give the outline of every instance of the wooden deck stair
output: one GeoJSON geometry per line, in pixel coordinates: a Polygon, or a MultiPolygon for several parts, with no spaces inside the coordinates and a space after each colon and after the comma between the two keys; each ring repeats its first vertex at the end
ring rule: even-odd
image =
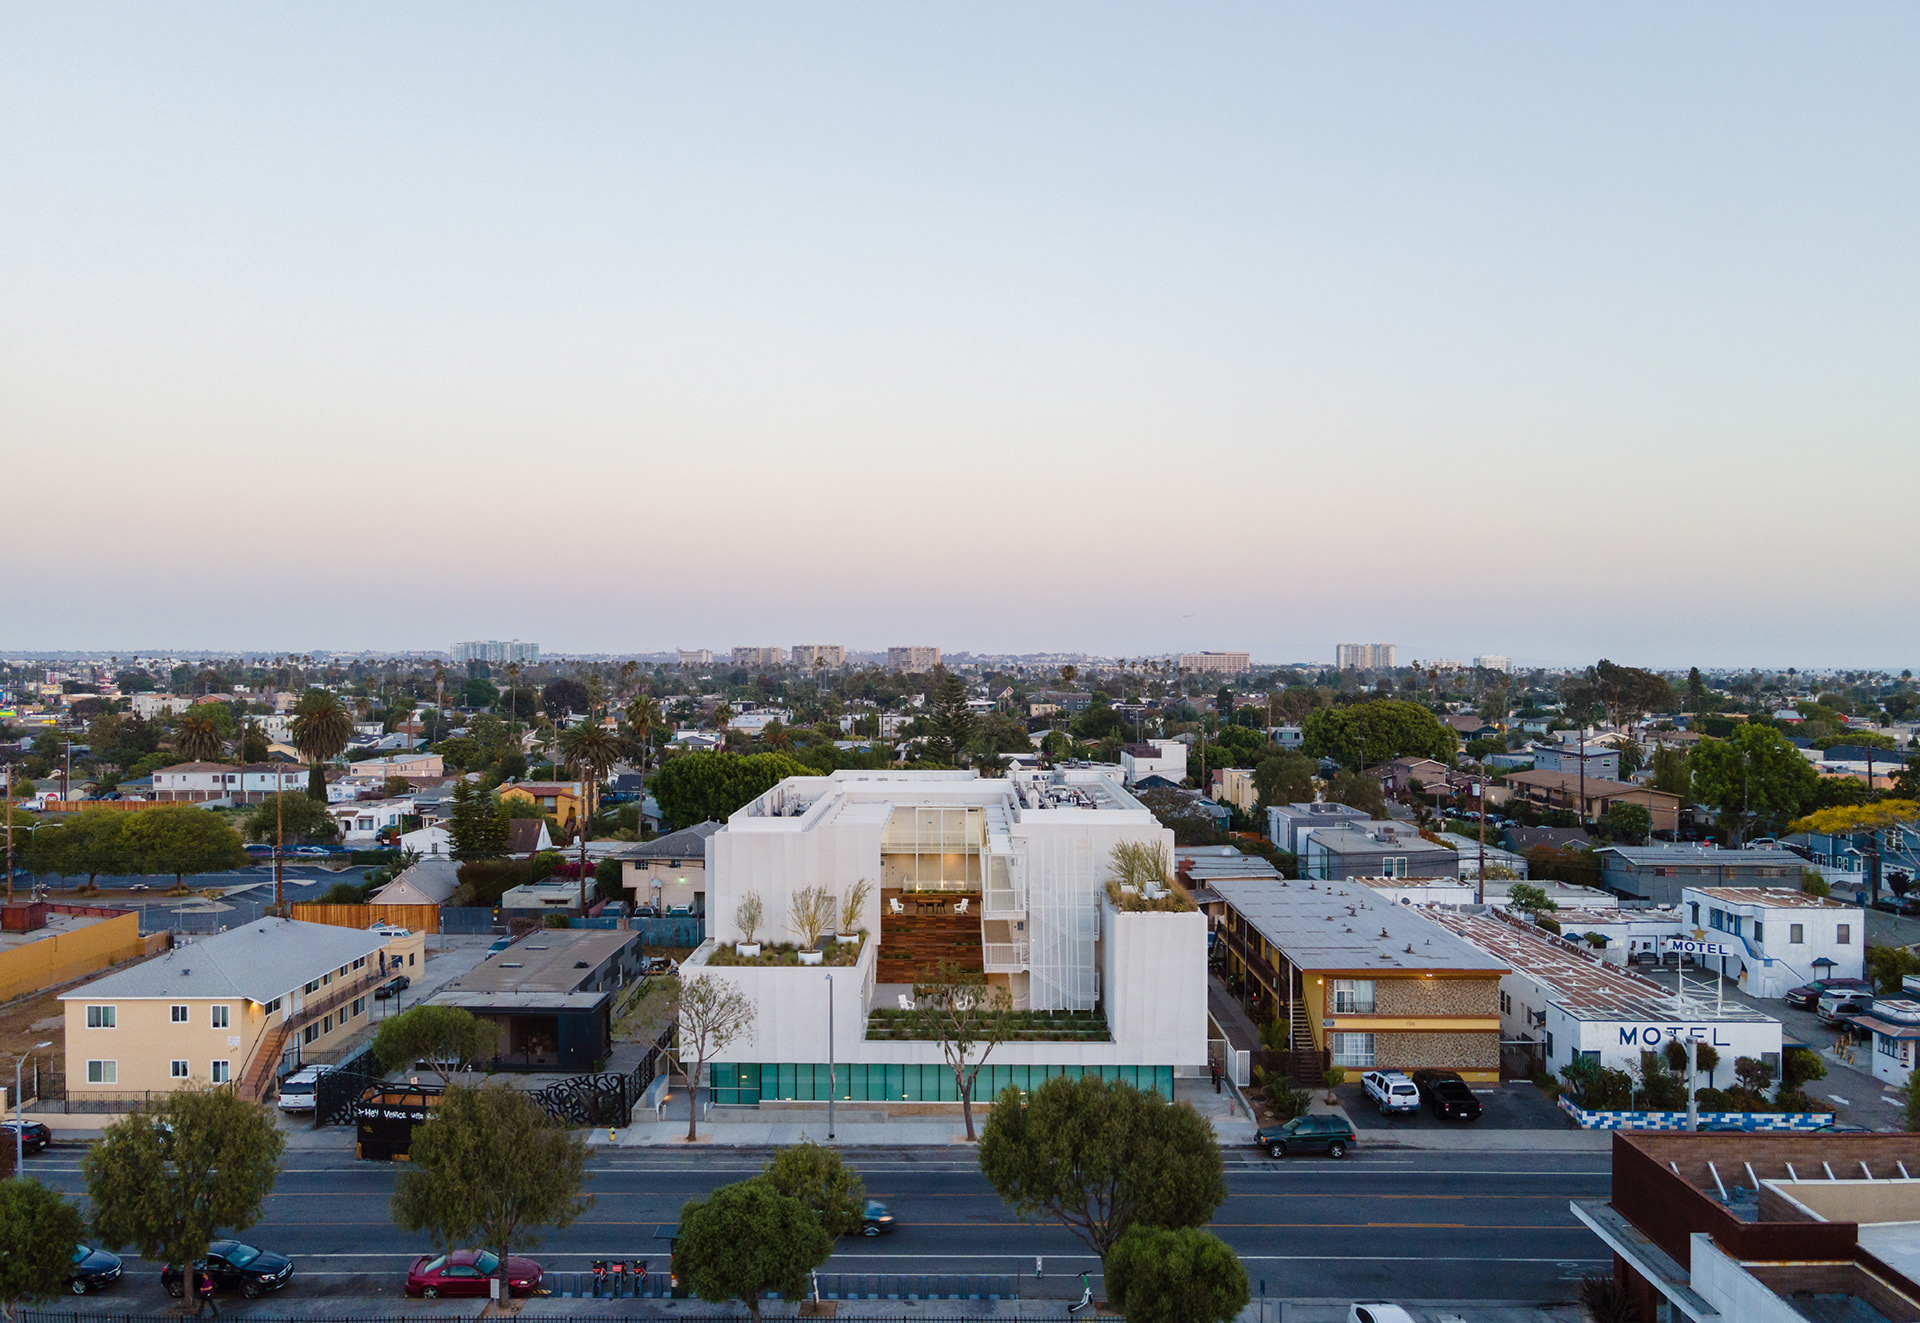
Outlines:
{"type": "Polygon", "coordinates": [[[958,964],[979,973],[984,971],[980,916],[977,896],[967,915],[954,915],[950,906],[936,912],[894,915],[883,905],[876,979],[880,983],[911,984],[931,976],[942,962],[958,964]]]}
{"type": "Polygon", "coordinates": [[[268,1088],[275,1079],[275,1073],[286,1043],[293,1031],[292,1026],[284,1022],[272,1028],[259,1045],[239,1085],[239,1096],[249,1102],[265,1102],[268,1088]]]}

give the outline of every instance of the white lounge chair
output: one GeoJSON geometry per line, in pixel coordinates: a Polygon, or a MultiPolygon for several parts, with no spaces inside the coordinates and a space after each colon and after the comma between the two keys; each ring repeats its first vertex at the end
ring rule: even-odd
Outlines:
{"type": "Polygon", "coordinates": [[[909,994],[898,994],[898,998],[899,1008],[904,1011],[910,1011],[914,1009],[914,1000],[909,994]]]}
{"type": "Polygon", "coordinates": [[[963,916],[967,914],[970,906],[970,898],[964,898],[957,903],[954,911],[956,915],[963,916]]]}
{"type": "Polygon", "coordinates": [[[897,897],[893,897],[889,899],[890,912],[895,915],[901,915],[906,912],[901,900],[897,897]]]}

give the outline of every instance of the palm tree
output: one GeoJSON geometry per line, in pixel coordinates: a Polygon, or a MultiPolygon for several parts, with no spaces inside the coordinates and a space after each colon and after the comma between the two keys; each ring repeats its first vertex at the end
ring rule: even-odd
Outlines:
{"type": "Polygon", "coordinates": [[[657,701],[650,694],[640,694],[626,706],[625,714],[628,726],[643,746],[642,765],[643,771],[649,762],[651,733],[662,724],[662,715],[657,701]]]}
{"type": "Polygon", "coordinates": [[[714,728],[721,732],[725,731],[734,714],[730,704],[723,701],[715,707],[712,717],[714,728]]]}
{"type": "Polygon", "coordinates": [[[174,745],[177,754],[189,761],[202,761],[214,759],[220,753],[222,745],[216,725],[210,717],[183,716],[175,726],[174,745]]]}
{"type": "Polygon", "coordinates": [[[325,690],[310,687],[295,705],[291,733],[295,745],[310,763],[309,796],[324,802],[326,793],[322,764],[339,755],[346,749],[352,737],[354,724],[352,717],[336,696],[325,690]]]}
{"type": "Polygon", "coordinates": [[[594,813],[594,793],[598,782],[605,777],[617,759],[618,753],[613,737],[598,723],[588,722],[565,729],[559,737],[560,750],[571,773],[583,782],[584,792],[583,815],[579,825],[580,903],[583,916],[586,910],[585,868],[588,827],[594,813]]]}

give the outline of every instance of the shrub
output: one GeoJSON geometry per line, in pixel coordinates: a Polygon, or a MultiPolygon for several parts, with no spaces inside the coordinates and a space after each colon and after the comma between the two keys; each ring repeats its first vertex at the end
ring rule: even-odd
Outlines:
{"type": "Polygon", "coordinates": [[[543,916],[543,927],[550,929],[565,929],[571,927],[569,918],[565,913],[549,912],[543,916]]]}
{"type": "Polygon", "coordinates": [[[1323,1078],[1324,1085],[1328,1088],[1334,1088],[1344,1084],[1346,1077],[1346,1071],[1344,1067],[1336,1065],[1326,1068],[1323,1078]]]}

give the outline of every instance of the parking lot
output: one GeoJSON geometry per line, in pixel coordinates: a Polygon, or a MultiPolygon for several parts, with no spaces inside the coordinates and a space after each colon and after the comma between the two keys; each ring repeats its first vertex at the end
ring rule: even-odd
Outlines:
{"type": "Polygon", "coordinates": [[[1470,1085],[1484,1108],[1480,1120],[1468,1123],[1442,1121],[1424,1107],[1417,1112],[1383,1115],[1366,1095],[1357,1079],[1335,1089],[1341,1105],[1357,1132],[1387,1131],[1497,1129],[1508,1130],[1569,1129],[1573,1127],[1565,1114],[1534,1085],[1525,1081],[1470,1085]]]}

